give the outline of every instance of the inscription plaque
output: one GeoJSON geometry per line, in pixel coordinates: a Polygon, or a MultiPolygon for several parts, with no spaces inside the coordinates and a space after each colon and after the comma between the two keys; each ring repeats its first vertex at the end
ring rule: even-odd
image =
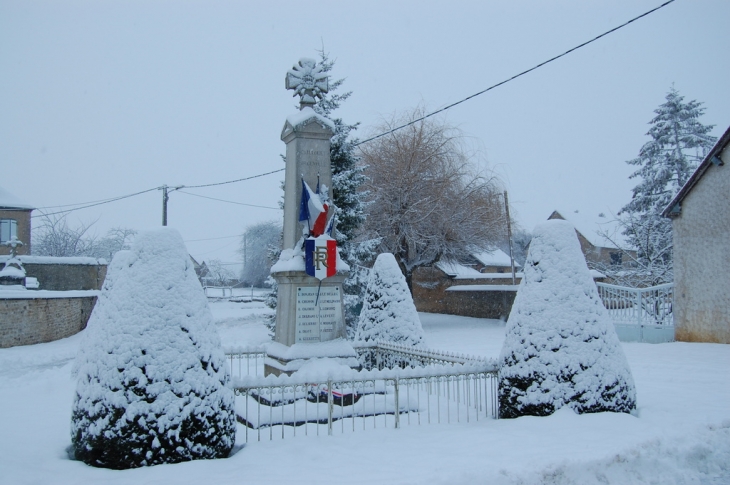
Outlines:
{"type": "Polygon", "coordinates": [[[296,316],[296,343],[308,343],[332,340],[335,336],[335,330],[341,318],[341,299],[340,288],[336,286],[321,287],[317,286],[298,286],[297,291],[296,316]]]}

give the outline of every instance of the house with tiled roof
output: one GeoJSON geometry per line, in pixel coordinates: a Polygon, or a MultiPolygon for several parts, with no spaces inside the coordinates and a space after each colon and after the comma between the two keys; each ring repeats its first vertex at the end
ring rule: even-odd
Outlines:
{"type": "Polygon", "coordinates": [[[619,221],[609,211],[593,214],[587,211],[558,209],[553,211],[547,220],[556,219],[566,220],[574,226],[583,253],[589,268],[628,267],[636,256],[636,251],[629,249],[629,245],[622,233],[619,221]]]}
{"type": "Polygon", "coordinates": [[[674,284],[674,308],[675,340],[705,342],[730,343],[730,128],[728,128],[678,193],[665,209],[662,215],[672,218],[674,284]]]}
{"type": "Polygon", "coordinates": [[[31,205],[26,203],[4,188],[0,186],[0,255],[6,255],[10,254],[10,248],[4,244],[15,237],[23,243],[23,246],[17,248],[17,255],[23,255],[30,254],[31,236],[31,213],[35,208],[31,205]]]}

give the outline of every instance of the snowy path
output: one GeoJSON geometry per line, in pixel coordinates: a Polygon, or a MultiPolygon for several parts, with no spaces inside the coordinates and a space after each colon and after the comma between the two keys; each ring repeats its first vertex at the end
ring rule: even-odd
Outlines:
{"type": "MultiPolygon", "coordinates": [[[[228,460],[202,461],[124,471],[98,470],[68,459],[65,450],[69,444],[70,412],[75,383],[71,375],[72,359],[83,335],[56,342],[0,351],[0,484],[171,484],[313,484],[322,482],[408,484],[597,484],[601,483],[730,484],[730,346],[710,344],[623,344],[638,387],[638,416],[605,413],[579,416],[563,410],[548,418],[525,417],[514,420],[492,420],[446,425],[410,425],[399,430],[379,429],[338,436],[298,436],[292,440],[251,442],[228,460]]],[[[497,357],[504,333],[503,322],[421,313],[429,346],[444,350],[497,357]]],[[[256,345],[266,340],[267,331],[261,322],[267,308],[220,302],[211,305],[226,345],[256,345]]]]}

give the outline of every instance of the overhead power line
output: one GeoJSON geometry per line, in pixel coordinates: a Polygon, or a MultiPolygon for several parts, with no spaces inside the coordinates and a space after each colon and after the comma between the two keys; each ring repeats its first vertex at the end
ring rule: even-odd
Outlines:
{"type": "Polygon", "coordinates": [[[564,52],[515,75],[483,90],[421,117],[377,135],[354,144],[352,146],[358,146],[393,133],[399,130],[412,125],[456,106],[514,80],[554,61],[590,44],[595,41],[612,33],[664,7],[676,0],[669,0],[664,3],[640,15],[629,20],[622,24],[564,52]]]}
{"type": "MultiPolygon", "coordinates": [[[[125,199],[139,195],[159,189],[159,187],[155,187],[142,191],[131,194],[103,200],[98,202],[92,203],[71,209],[59,211],[48,213],[43,213],[42,211],[40,215],[31,216],[32,218],[73,212],[74,211],[96,206],[105,204],[125,199]]],[[[78,205],[76,204],[69,204],[65,206],[78,205]]],[[[62,206],[55,206],[58,207],[64,207],[62,206]]]]}
{"type": "Polygon", "coordinates": [[[250,204],[227,200],[205,196],[188,192],[182,190],[178,190],[178,192],[184,194],[202,198],[239,205],[251,207],[270,209],[277,210],[282,210],[278,207],[274,207],[259,205],[250,204]]]}
{"type": "MultiPolygon", "coordinates": [[[[139,195],[156,190],[162,190],[165,186],[160,186],[129,194],[117,197],[86,202],[77,203],[36,208],[41,214],[32,216],[32,218],[68,213],[83,209],[105,204],[121,200],[139,195]],[[63,207],[72,207],[74,208],[47,213],[41,212],[45,209],[60,208],[63,207]]],[[[182,188],[201,188],[221,185],[234,183],[253,179],[280,172],[286,169],[280,169],[257,175],[222,182],[189,186],[183,185],[174,188],[178,190],[182,188]]],[[[186,194],[240,205],[278,210],[279,208],[222,200],[181,191],[179,191],[186,194]]]]}
{"type": "Polygon", "coordinates": [[[189,188],[187,189],[196,188],[201,188],[221,185],[239,182],[252,179],[261,177],[286,170],[284,168],[280,169],[261,174],[233,180],[215,183],[205,184],[201,185],[185,186],[181,186],[184,188],[189,188]]]}

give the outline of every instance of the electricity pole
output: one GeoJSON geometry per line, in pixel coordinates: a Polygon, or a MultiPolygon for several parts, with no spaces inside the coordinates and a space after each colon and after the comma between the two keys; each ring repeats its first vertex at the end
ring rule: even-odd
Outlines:
{"type": "Polygon", "coordinates": [[[163,191],[162,210],[162,226],[167,226],[167,211],[169,195],[169,191],[170,192],[186,187],[183,185],[179,186],[170,188],[166,184],[159,188],[163,191]]]}
{"type": "Polygon", "coordinates": [[[515,285],[516,283],[515,264],[513,254],[513,249],[511,229],[511,221],[509,211],[508,195],[507,191],[504,191],[504,198],[505,208],[507,223],[507,232],[509,248],[509,254],[511,262],[512,284],[515,285]]]}

